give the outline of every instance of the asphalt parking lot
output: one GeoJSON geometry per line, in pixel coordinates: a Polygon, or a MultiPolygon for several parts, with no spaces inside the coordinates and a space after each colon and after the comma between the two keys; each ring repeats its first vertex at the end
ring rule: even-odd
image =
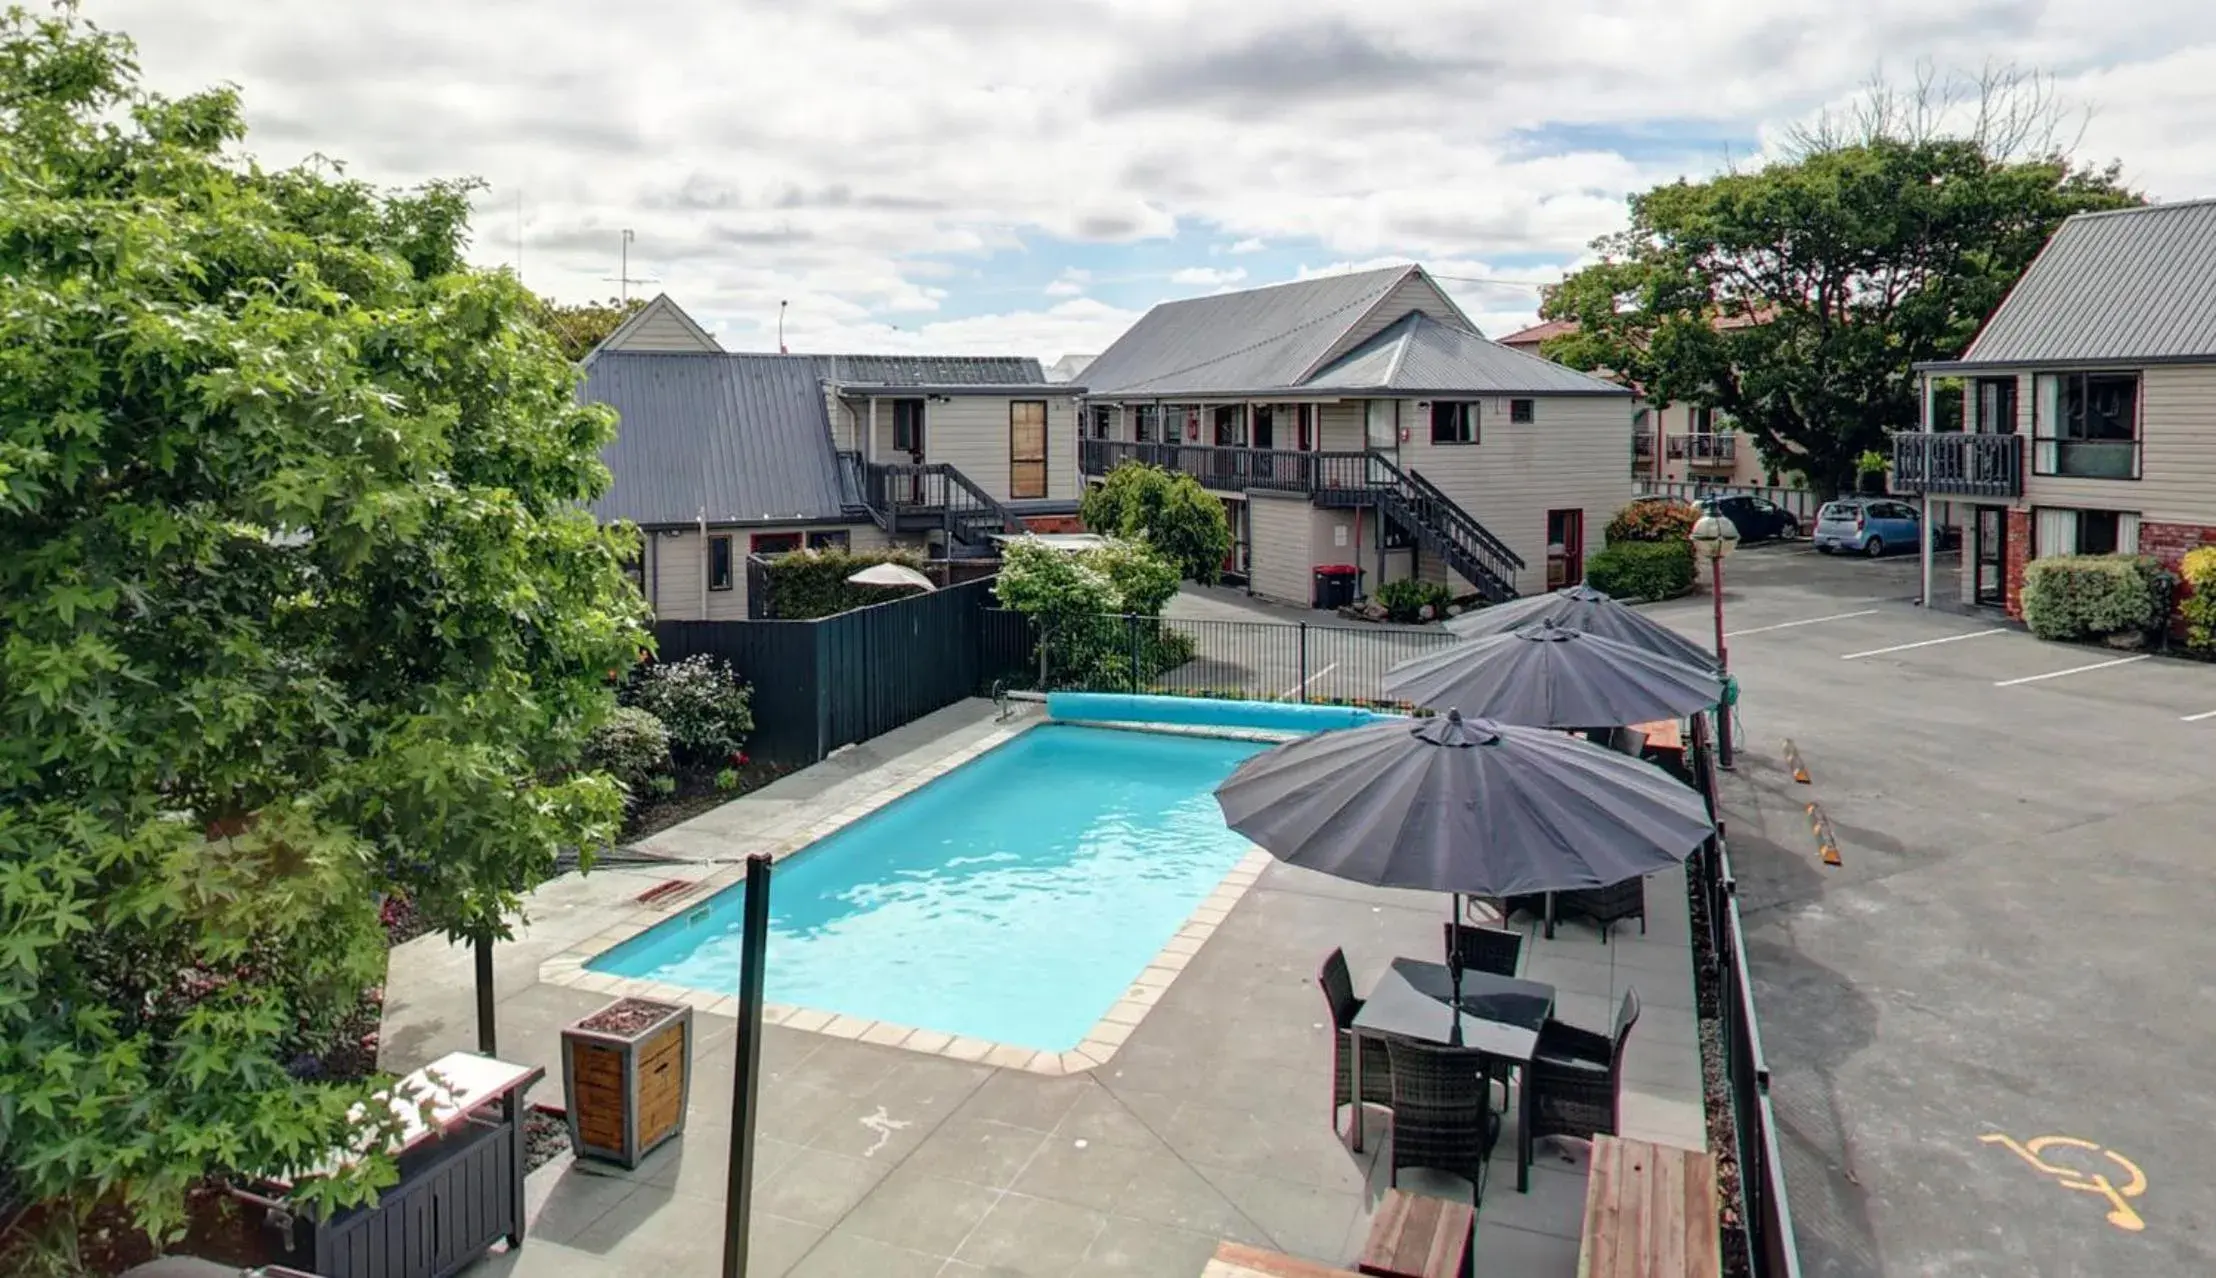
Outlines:
{"type": "MultiPolygon", "coordinates": [[[[2002,623],[1914,608],[1915,560],[1841,561],[1791,545],[1742,550],[1727,566],[1726,635],[1742,689],[1740,766],[1728,784],[1727,814],[1804,1271],[1810,1275],[2209,1275],[2216,1267],[2216,928],[2210,927],[2216,848],[2216,666],[2040,642],[2002,623]],[[1805,806],[1813,799],[1831,816],[1845,864],[1821,866],[1805,806]],[[1796,784],[1782,757],[1787,738],[1799,747],[1812,783],[1796,784]]],[[[1656,607],[1656,616],[1703,638],[1712,630],[1704,595],[1656,607]]]]}

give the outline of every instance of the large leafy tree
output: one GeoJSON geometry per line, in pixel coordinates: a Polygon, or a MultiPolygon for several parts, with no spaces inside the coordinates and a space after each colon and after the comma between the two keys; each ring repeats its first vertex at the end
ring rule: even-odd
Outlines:
{"type": "Polygon", "coordinates": [[[1169,561],[1183,577],[1205,584],[1214,583],[1235,542],[1222,501],[1208,492],[1195,478],[1141,463],[1128,462],[1117,467],[1102,484],[1089,490],[1082,499],[1080,514],[1086,527],[1102,534],[1144,542],[1169,561]]]}
{"type": "Polygon", "coordinates": [[[1877,86],[1857,116],[1800,133],[1783,159],[1701,182],[1681,180],[1632,197],[1628,230],[1595,242],[1600,261],[1573,274],[1544,299],[1543,316],[1577,321],[1577,330],[1548,342],[1546,354],[1576,367],[1606,370],[1637,383],[1655,403],[1690,402],[1719,409],[1751,436],[1770,468],[1799,471],[1821,489],[1846,488],[1863,451],[1884,448],[1888,431],[1915,428],[1920,409],[1913,363],[1958,356],[2060,222],[2073,213],[2138,203],[2114,166],[2094,170],[2074,163],[2023,101],[2033,82],[1983,83],[1975,110],[1952,111],[1928,92],[1903,96],[1877,86]]]}
{"type": "MultiPolygon", "coordinates": [[[[619,568],[633,534],[599,528],[580,505],[608,482],[597,458],[613,420],[574,399],[574,369],[538,322],[539,302],[510,278],[463,262],[467,185],[386,195],[325,168],[265,171],[243,156],[240,103],[227,89],[170,99],[141,90],[130,44],[63,9],[0,20],[0,399],[0,1156],[22,1191],[64,1213],[118,1200],[157,1233],[174,1227],[188,1183],[205,1173],[303,1166],[346,1135],[366,1085],[299,1077],[303,1037],[383,975],[378,895],[406,893],[452,936],[490,936],[565,847],[589,849],[613,833],[622,803],[607,777],[571,768],[583,736],[610,708],[609,680],[638,653],[641,606],[619,568]]],[[[303,1192],[332,1202],[357,1198],[392,1173],[377,1159],[303,1192]]]]}
{"type": "Polygon", "coordinates": [[[629,317],[645,306],[643,299],[609,299],[603,302],[561,303],[548,299],[541,302],[540,319],[559,344],[565,356],[573,361],[581,360],[610,335],[629,317]]]}

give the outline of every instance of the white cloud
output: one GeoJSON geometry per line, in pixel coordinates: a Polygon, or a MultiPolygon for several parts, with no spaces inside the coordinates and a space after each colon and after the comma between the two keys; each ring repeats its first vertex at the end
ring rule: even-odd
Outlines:
{"type": "MultiPolygon", "coordinates": [[[[793,326],[861,348],[988,340],[1041,356],[1105,346],[1112,309],[1069,313],[1083,299],[1029,285],[1004,309],[1005,263],[1064,238],[1131,249],[1130,273],[1177,287],[1170,273],[1228,241],[1232,254],[1313,242],[1319,259],[1571,257],[1623,222],[1626,193],[1723,162],[1720,150],[1670,157],[1610,140],[1624,130],[1751,139],[1852,92],[1876,66],[2022,64],[2065,68],[2062,90],[2097,103],[2084,154],[2125,159],[2127,176],[2168,199],[2216,192],[2216,7],[2186,0],[2134,0],[2126,23],[2111,0],[1795,0],[1769,5],[1703,0],[1658,7],[1575,0],[1516,10],[1444,0],[1382,0],[1350,11],[1340,0],[1248,0],[1196,13],[1175,0],[1084,0],[1014,8],[988,0],[834,0],[799,7],[756,0],[647,0],[614,23],[590,0],[348,0],[243,6],[236,0],[84,0],[90,19],[137,36],[149,81],[176,91],[235,81],[245,93],[254,154],[275,165],[323,151],[379,183],[473,174],[491,183],[479,219],[478,259],[512,263],[521,230],[526,281],[561,298],[612,295],[620,230],[637,231],[630,268],[703,318],[768,345],[781,298],[793,326]]],[[[1527,305],[1485,292],[1464,303],[1490,315],[1527,305]]]]}
{"type": "Polygon", "coordinates": [[[1204,267],[1190,267],[1173,271],[1169,277],[1171,284],[1186,286],[1221,286],[1233,284],[1246,279],[1247,272],[1242,268],[1223,269],[1204,267]]]}
{"type": "Polygon", "coordinates": [[[1083,285],[1073,280],[1065,278],[1049,282],[1042,291],[1049,297],[1072,297],[1082,295],[1085,291],[1083,285]]]}

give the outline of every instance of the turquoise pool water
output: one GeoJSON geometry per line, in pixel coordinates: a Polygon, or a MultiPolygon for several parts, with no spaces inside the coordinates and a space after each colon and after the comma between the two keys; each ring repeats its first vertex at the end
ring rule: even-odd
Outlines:
{"type": "MultiPolygon", "coordinates": [[[[773,877],[767,999],[777,1002],[1051,1051],[1072,1049],[1249,848],[1246,841],[1226,828],[1211,791],[1245,759],[1267,747],[1257,743],[1053,724],[1036,727],[778,863],[773,877]]],[[[742,887],[735,888],[589,961],[590,970],[725,993],[738,989],[742,887]]]]}

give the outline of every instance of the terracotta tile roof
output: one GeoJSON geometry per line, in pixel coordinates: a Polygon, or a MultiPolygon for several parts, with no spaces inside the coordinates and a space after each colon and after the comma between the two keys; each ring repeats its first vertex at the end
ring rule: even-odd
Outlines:
{"type": "Polygon", "coordinates": [[[1499,344],[1512,347],[1535,349],[1545,340],[1576,330],[1576,321],[1541,321],[1541,323],[1497,339],[1499,344]]]}

